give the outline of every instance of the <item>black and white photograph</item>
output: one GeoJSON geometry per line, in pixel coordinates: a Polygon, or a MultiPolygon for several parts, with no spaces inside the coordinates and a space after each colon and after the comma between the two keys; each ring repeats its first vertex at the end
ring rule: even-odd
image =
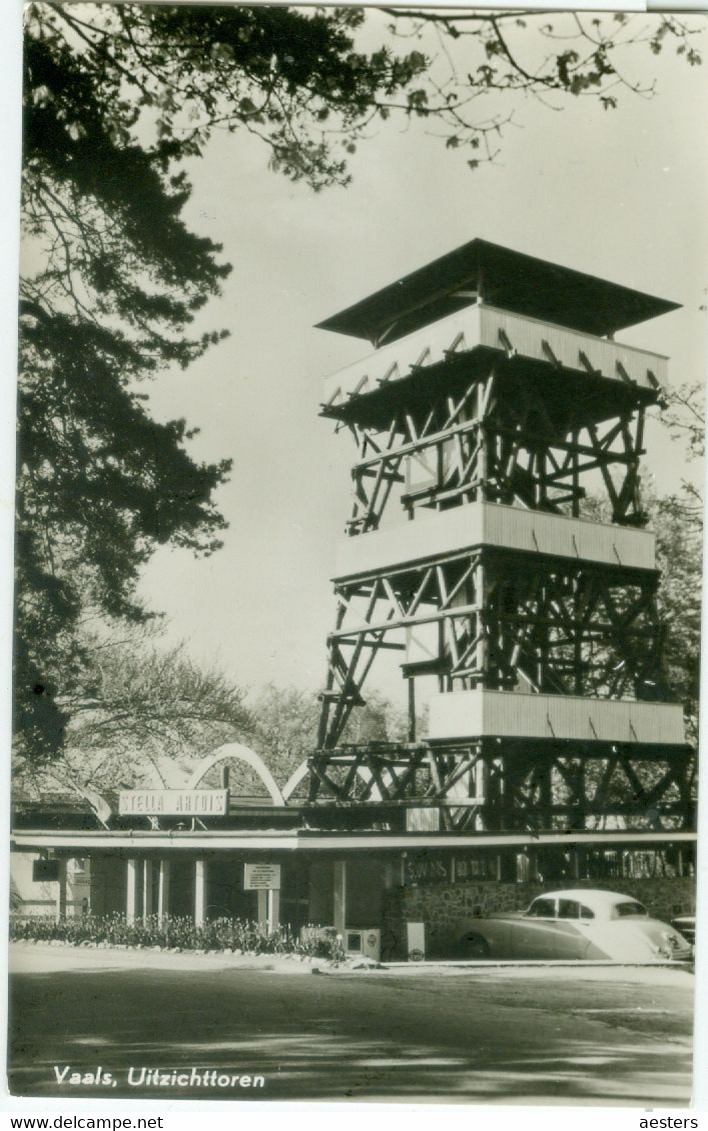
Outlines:
{"type": "Polygon", "coordinates": [[[24,7],[9,933],[8,1085],[10,1096],[38,1101],[192,1101],[561,1106],[690,1110],[701,1064],[694,1064],[699,712],[708,248],[707,15],[702,12],[63,2],[24,7]]]}

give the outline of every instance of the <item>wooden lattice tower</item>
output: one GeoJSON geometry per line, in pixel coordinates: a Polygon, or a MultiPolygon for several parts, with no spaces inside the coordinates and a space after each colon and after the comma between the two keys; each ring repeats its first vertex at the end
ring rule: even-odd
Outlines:
{"type": "Polygon", "coordinates": [[[662,397],[666,358],[613,342],[615,331],[674,309],[675,304],[476,240],[325,321],[321,327],[370,339],[376,352],[326,380],[322,413],[350,431],[358,450],[352,473],[354,502],[338,557],[336,625],[328,640],[328,669],[316,752],[309,762],[309,801],[313,804],[408,808],[409,827],[444,828],[470,832],[619,827],[651,830],[687,828],[690,821],[689,759],[680,706],[672,702],[663,674],[654,535],[644,530],[639,478],[645,411],[662,397]],[[392,746],[339,744],[351,712],[364,703],[363,686],[380,651],[399,649],[402,674],[408,682],[412,741],[392,746]],[[414,741],[416,680],[436,678],[426,742],[414,741]]]}

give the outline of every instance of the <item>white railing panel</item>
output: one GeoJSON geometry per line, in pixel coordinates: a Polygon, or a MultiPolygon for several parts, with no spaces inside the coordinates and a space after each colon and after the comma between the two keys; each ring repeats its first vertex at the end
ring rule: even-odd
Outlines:
{"type": "Polygon", "coordinates": [[[628,378],[643,388],[651,389],[652,385],[648,374],[649,369],[661,384],[666,379],[666,357],[584,333],[490,307],[482,307],[481,344],[498,348],[500,344],[500,334],[504,335],[519,355],[541,361],[550,360],[544,341],[558,362],[570,369],[587,370],[579,354],[584,354],[593,369],[601,373],[603,377],[624,381],[617,363],[622,366],[628,378]]]}
{"type": "Polygon", "coordinates": [[[419,507],[414,521],[403,523],[395,528],[352,536],[339,541],[336,554],[336,578],[362,575],[442,556],[481,545],[649,570],[656,568],[655,535],[650,532],[489,503],[472,503],[441,512],[432,512],[419,507]]]}
{"type": "Polygon", "coordinates": [[[571,696],[525,694],[482,690],[473,690],[434,695],[430,701],[429,737],[434,740],[482,737],[507,737],[679,745],[685,742],[682,707],[678,704],[638,702],[631,700],[603,700],[571,696]]]}
{"type": "Polygon", "coordinates": [[[363,395],[377,389],[382,382],[399,380],[409,375],[413,366],[424,368],[443,361],[450,350],[461,353],[482,345],[505,352],[504,337],[518,356],[548,362],[549,357],[543,343],[547,343],[556,359],[566,367],[583,372],[586,368],[579,355],[582,351],[591,366],[606,378],[624,381],[617,362],[622,365],[628,377],[642,388],[652,388],[649,370],[662,385],[667,377],[667,359],[661,355],[489,306],[476,305],[442,319],[380,349],[365,358],[324,378],[323,404],[339,404],[350,396],[363,395]]]}

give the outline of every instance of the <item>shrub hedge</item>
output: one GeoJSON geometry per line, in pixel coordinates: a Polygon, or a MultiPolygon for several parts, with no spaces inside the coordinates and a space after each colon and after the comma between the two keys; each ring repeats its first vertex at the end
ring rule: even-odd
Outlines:
{"type": "Polygon", "coordinates": [[[251,954],[272,954],[317,957],[339,962],[345,957],[341,942],[333,929],[321,928],[304,932],[301,940],[284,927],[279,927],[271,933],[254,921],[228,918],[215,918],[198,927],[188,917],[164,916],[160,921],[156,915],[129,923],[124,914],[115,913],[104,917],[87,915],[57,920],[51,917],[10,917],[10,937],[12,941],[59,941],[76,945],[87,943],[127,946],[156,946],[189,950],[237,950],[251,954]]]}

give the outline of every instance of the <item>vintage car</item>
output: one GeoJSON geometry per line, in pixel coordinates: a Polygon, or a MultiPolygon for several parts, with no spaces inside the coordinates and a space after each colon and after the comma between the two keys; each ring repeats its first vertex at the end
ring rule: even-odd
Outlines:
{"type": "Polygon", "coordinates": [[[460,923],[456,932],[458,955],[470,959],[587,960],[609,960],[623,962],[643,962],[655,960],[690,960],[693,951],[690,943],[670,925],[651,917],[641,903],[626,895],[602,890],[579,889],[548,892],[534,899],[527,911],[475,918],[460,923]]]}
{"type": "Polygon", "coordinates": [[[696,919],[695,915],[685,914],[671,919],[671,926],[682,935],[695,947],[696,919]]]}

